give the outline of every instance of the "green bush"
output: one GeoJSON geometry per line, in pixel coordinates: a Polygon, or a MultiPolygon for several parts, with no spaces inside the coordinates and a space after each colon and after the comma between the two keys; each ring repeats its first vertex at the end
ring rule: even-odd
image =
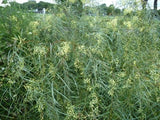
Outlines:
{"type": "MultiPolygon", "coordinates": [[[[57,120],[100,120],[102,119],[107,120],[114,119],[112,120],[137,119],[160,119],[160,92],[160,60],[159,51],[160,47],[159,34],[159,20],[153,19],[154,18],[149,19],[140,15],[135,15],[131,17],[125,17],[121,16],[115,17],[96,17],[83,16],[79,19],[72,15],[61,13],[54,15],[47,15],[43,16],[36,13],[36,19],[23,14],[26,19],[22,19],[14,24],[15,28],[11,30],[12,34],[1,32],[11,36],[8,37],[10,41],[2,44],[10,45],[10,46],[5,53],[6,48],[1,49],[1,53],[5,54],[1,67],[0,78],[1,79],[0,86],[1,101],[0,106],[0,119],[24,119],[57,120]],[[21,28],[25,28],[22,32],[21,28]]],[[[5,30],[1,22],[1,28],[5,30]]],[[[0,41],[3,41],[3,37],[0,37],[0,41]]],[[[8,24],[8,23],[3,20],[4,24],[8,24]]]]}

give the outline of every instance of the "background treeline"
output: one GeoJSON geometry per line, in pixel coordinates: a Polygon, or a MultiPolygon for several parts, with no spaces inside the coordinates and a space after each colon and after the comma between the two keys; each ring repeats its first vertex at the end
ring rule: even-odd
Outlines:
{"type": "MultiPolygon", "coordinates": [[[[34,9],[42,10],[44,7],[46,10],[46,12],[56,12],[58,7],[61,5],[57,4],[54,4],[46,2],[41,1],[38,3],[35,2],[37,1],[29,1],[27,2],[26,2],[22,4],[15,2],[10,2],[11,6],[13,7],[13,6],[22,10],[22,9],[25,10],[36,10],[34,9]]],[[[86,6],[82,5],[85,6],[81,9],[83,9],[83,12],[84,14],[95,15],[95,10],[96,8],[97,12],[96,14],[103,15],[120,15],[122,12],[122,10],[118,8],[117,9],[114,5],[106,6],[106,4],[102,4],[94,7],[88,6],[86,6]]],[[[72,7],[75,11],[74,6],[75,6],[73,3],[72,7]]]]}
{"type": "MultiPolygon", "coordinates": [[[[106,4],[103,4],[96,6],[92,8],[92,9],[96,9],[97,10],[99,15],[120,15],[122,12],[122,10],[118,8],[116,8],[113,4],[109,6],[106,6],[106,4]]],[[[85,10],[87,14],[91,14],[92,12],[91,13],[91,7],[90,6],[86,6],[85,9],[85,10]]]]}
{"type": "Polygon", "coordinates": [[[10,2],[11,6],[13,6],[17,8],[21,8],[19,9],[23,10],[21,9],[26,10],[31,10],[35,9],[42,10],[44,8],[48,9],[46,10],[53,9],[55,5],[53,4],[41,1],[38,3],[35,2],[37,1],[29,1],[27,2],[26,2],[22,4],[15,2],[10,2]]]}

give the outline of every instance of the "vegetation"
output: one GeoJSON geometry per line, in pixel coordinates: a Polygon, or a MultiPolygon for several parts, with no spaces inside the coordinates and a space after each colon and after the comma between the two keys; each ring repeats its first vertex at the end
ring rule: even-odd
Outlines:
{"type": "MultiPolygon", "coordinates": [[[[133,12],[129,9],[125,9],[117,15],[113,14],[110,16],[103,16],[100,14],[91,15],[85,14],[85,8],[81,17],[74,13],[72,7],[63,8],[61,5],[57,5],[54,14],[49,14],[43,15],[29,12],[18,7],[12,7],[0,8],[0,96],[0,119],[5,120],[93,120],[126,120],[130,119],[143,120],[160,120],[160,42],[160,36],[159,31],[160,29],[158,16],[154,16],[152,10],[138,10],[133,12]]],[[[98,7],[89,7],[93,14],[97,12],[98,7]]]]}

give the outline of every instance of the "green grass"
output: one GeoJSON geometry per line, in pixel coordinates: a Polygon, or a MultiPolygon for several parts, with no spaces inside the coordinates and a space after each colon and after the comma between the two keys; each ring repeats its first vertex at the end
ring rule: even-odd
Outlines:
{"type": "MultiPolygon", "coordinates": [[[[144,15],[142,11],[131,17],[125,16],[106,17],[96,16],[83,16],[79,19],[73,15],[67,16],[61,13],[53,15],[40,16],[29,14],[23,12],[18,15],[12,8],[9,15],[0,17],[0,53],[1,57],[0,62],[0,118],[3,120],[13,119],[20,120],[34,119],[43,120],[109,120],[156,120],[160,119],[160,53],[160,39],[159,28],[160,21],[148,14],[144,15]],[[20,22],[15,22],[17,18],[20,22]],[[11,34],[8,31],[10,30],[11,34]]],[[[5,15],[10,11],[2,11],[5,15]]]]}

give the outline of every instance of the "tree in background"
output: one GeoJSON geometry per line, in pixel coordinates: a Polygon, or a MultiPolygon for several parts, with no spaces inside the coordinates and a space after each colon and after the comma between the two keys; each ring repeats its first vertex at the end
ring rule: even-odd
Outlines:
{"type": "Polygon", "coordinates": [[[110,15],[120,15],[121,14],[121,10],[120,9],[115,7],[113,4],[109,6],[106,6],[106,4],[100,4],[102,5],[92,7],[90,6],[85,6],[84,9],[85,14],[90,15],[95,15],[96,14],[95,11],[97,12],[98,10],[98,14],[101,16],[110,15]]]}
{"type": "Polygon", "coordinates": [[[74,10],[74,14],[79,15],[77,16],[82,16],[83,8],[83,4],[81,0],[75,0],[75,1],[72,5],[71,3],[72,9],[73,12],[74,10]]]}
{"type": "Polygon", "coordinates": [[[65,13],[67,16],[67,12],[66,8],[70,8],[70,11],[76,15],[79,16],[81,16],[83,11],[83,4],[82,0],[57,0],[55,1],[63,7],[64,14],[65,13]]]}
{"type": "Polygon", "coordinates": [[[121,10],[119,8],[115,8],[114,13],[116,15],[120,15],[121,14],[121,10]]]}
{"type": "Polygon", "coordinates": [[[8,3],[8,0],[1,0],[3,4],[4,4],[8,3]]]}
{"type": "Polygon", "coordinates": [[[111,5],[107,8],[107,14],[109,15],[113,15],[115,8],[113,4],[111,5]]]}
{"type": "Polygon", "coordinates": [[[107,8],[106,4],[101,4],[99,7],[99,14],[102,15],[107,15],[107,8]]]}
{"type": "Polygon", "coordinates": [[[154,0],[154,10],[157,10],[157,4],[158,0],[154,0]]]}
{"type": "Polygon", "coordinates": [[[38,10],[42,10],[44,8],[48,9],[46,10],[54,8],[54,5],[46,2],[40,1],[41,2],[37,3],[37,8],[38,10]]]}
{"type": "Polygon", "coordinates": [[[148,0],[141,0],[143,10],[144,9],[145,9],[148,2],[148,0]]]}
{"type": "Polygon", "coordinates": [[[36,1],[32,0],[30,0],[27,2],[22,4],[23,8],[25,9],[29,9],[29,10],[33,9],[37,9],[37,5],[36,1]]]}
{"type": "Polygon", "coordinates": [[[0,7],[5,7],[10,6],[9,1],[7,0],[0,0],[0,7]]]}

